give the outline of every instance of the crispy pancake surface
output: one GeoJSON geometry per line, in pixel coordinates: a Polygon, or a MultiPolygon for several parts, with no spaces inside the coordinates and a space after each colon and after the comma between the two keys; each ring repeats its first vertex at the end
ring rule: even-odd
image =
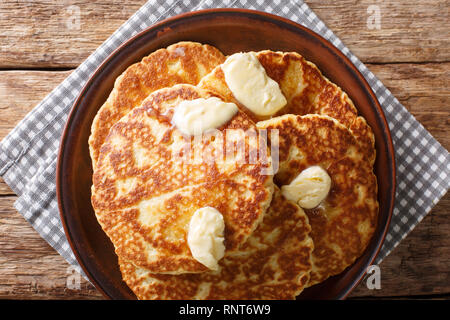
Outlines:
{"type": "Polygon", "coordinates": [[[220,271],[193,274],[171,275],[153,274],[144,268],[138,267],[131,263],[118,260],[124,280],[139,299],[293,299],[301,292],[308,282],[311,265],[311,253],[313,249],[313,243],[309,235],[311,229],[306,215],[302,209],[282,196],[280,191],[276,189],[271,205],[261,223],[246,242],[238,251],[228,252],[219,263],[220,271]]]}
{"type": "MultiPolygon", "coordinates": [[[[373,133],[363,117],[359,116],[353,103],[346,93],[339,87],[327,79],[314,64],[304,59],[300,54],[293,52],[277,52],[265,50],[255,53],[259,61],[266,71],[268,76],[278,83],[282,92],[287,100],[287,105],[275,114],[274,117],[286,114],[304,115],[309,114],[318,114],[327,115],[336,119],[352,131],[361,147],[367,155],[372,164],[375,160],[374,137],[373,133]]],[[[199,86],[206,89],[217,92],[227,100],[235,103],[254,120],[265,120],[269,117],[259,118],[236,100],[226,83],[223,71],[220,64],[201,80],[199,86]]]]}
{"type": "Polygon", "coordinates": [[[92,201],[98,221],[113,243],[119,257],[151,272],[176,274],[190,272],[202,272],[209,270],[193,258],[187,243],[187,230],[191,216],[197,209],[208,206],[216,208],[223,215],[225,223],[225,244],[227,250],[235,250],[243,244],[260,223],[271,201],[274,186],[271,176],[263,172],[271,166],[270,157],[248,161],[249,155],[259,150],[260,141],[240,135],[245,130],[256,130],[256,125],[241,110],[227,123],[213,132],[204,134],[201,139],[183,135],[170,121],[174,111],[181,101],[211,97],[209,93],[190,85],[184,84],[158,90],[145,99],[140,107],[135,108],[113,126],[102,147],[93,178],[92,201]],[[228,146],[244,145],[243,152],[225,153],[228,146]]]}
{"type": "Polygon", "coordinates": [[[183,83],[196,85],[204,75],[208,74],[214,67],[223,62],[225,58],[220,51],[211,46],[193,42],[179,42],[164,49],[160,49],[145,57],[141,62],[134,64],[125,70],[116,80],[114,87],[107,100],[100,109],[94,119],[89,140],[90,151],[93,167],[95,168],[99,155],[100,149],[103,144],[110,129],[117,121],[135,107],[140,105],[143,100],[151,93],[159,89],[183,83]]]}
{"type": "Polygon", "coordinates": [[[308,286],[322,282],[331,276],[341,272],[350,265],[362,254],[371,238],[376,226],[378,213],[377,190],[377,182],[368,156],[360,146],[350,130],[336,120],[327,116],[317,115],[296,116],[290,114],[257,123],[258,127],[270,130],[275,129],[279,130],[279,171],[275,178],[276,183],[280,186],[289,184],[298,174],[308,167],[318,165],[327,171],[332,180],[331,189],[327,197],[317,208],[305,210],[312,228],[311,236],[314,242],[314,249],[312,257],[313,268],[308,286]]]}

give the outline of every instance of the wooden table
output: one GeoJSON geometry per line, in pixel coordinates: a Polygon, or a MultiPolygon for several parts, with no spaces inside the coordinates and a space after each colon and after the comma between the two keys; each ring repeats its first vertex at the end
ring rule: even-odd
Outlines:
{"type": "MultiPolygon", "coordinates": [[[[337,1],[309,0],[308,4],[361,60],[375,73],[402,103],[431,133],[446,149],[450,148],[450,103],[448,86],[450,65],[449,6],[447,0],[417,1],[337,1]],[[367,20],[372,12],[369,6],[376,4],[381,11],[380,29],[368,29],[367,20]]],[[[17,1],[3,0],[0,4],[0,139],[4,137],[25,115],[142,5],[146,0],[127,1],[126,9],[119,0],[75,1],[17,1]],[[80,29],[76,29],[77,20],[70,20],[70,12],[76,12],[78,7],[80,14],[80,29]]],[[[101,294],[84,279],[79,290],[67,289],[68,264],[34,230],[13,207],[16,196],[0,177],[0,298],[29,299],[102,299],[101,294]]],[[[368,290],[363,282],[351,293],[350,298],[450,298],[450,197],[448,193],[415,229],[381,264],[381,290],[368,290]]]]}

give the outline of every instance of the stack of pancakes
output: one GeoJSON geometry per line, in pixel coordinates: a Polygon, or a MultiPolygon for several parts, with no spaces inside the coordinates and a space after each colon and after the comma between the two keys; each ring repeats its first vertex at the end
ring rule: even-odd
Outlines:
{"type": "Polygon", "coordinates": [[[221,66],[226,57],[214,47],[192,42],[181,42],[154,52],[140,62],[131,66],[118,78],[110,95],[94,119],[89,144],[93,167],[92,204],[98,221],[114,245],[123,279],[139,299],[293,299],[306,288],[342,272],[363,253],[376,227],[378,211],[376,178],[373,172],[375,154],[373,133],[346,93],[322,75],[316,66],[296,53],[284,53],[265,50],[255,54],[268,76],[277,82],[288,104],[271,117],[259,117],[239,102],[228,87],[221,66]],[[188,138],[171,123],[174,111],[182,101],[215,97],[224,101],[235,103],[240,110],[218,131],[227,133],[227,142],[207,134],[200,140],[188,138]],[[225,225],[225,255],[219,262],[219,270],[211,271],[191,255],[187,240],[189,222],[195,211],[204,207],[213,207],[222,214],[225,225]],[[311,166],[319,166],[326,170],[332,181],[330,192],[318,207],[304,210],[281,194],[280,187],[288,184],[301,172],[311,166]],[[185,146],[194,144],[197,150],[208,150],[209,154],[220,154],[229,143],[244,146],[245,153],[237,153],[223,161],[217,156],[204,161],[179,161],[192,156],[185,146]],[[261,129],[279,130],[277,142],[244,137],[237,132],[261,129]],[[273,176],[266,171],[273,165],[269,149],[263,142],[278,144],[279,169],[273,176]],[[269,157],[248,161],[252,154],[265,147],[269,157]]]}

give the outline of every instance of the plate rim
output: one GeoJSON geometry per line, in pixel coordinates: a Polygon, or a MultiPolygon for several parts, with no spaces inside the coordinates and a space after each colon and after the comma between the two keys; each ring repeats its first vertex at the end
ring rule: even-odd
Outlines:
{"type": "MultiPolygon", "coordinates": [[[[312,37],[316,38],[335,54],[341,58],[357,77],[359,81],[363,84],[374,103],[376,109],[376,113],[383,126],[382,130],[384,135],[387,139],[387,147],[388,151],[387,156],[392,176],[390,180],[389,201],[388,214],[386,223],[381,233],[381,237],[376,248],[372,253],[365,267],[366,268],[373,263],[382,248],[391,220],[395,201],[396,185],[396,173],[395,152],[389,127],[383,110],[375,94],[365,78],[353,63],[337,48],[329,41],[320,35],[308,28],[289,19],[276,15],[261,11],[248,9],[234,8],[215,8],[187,12],[172,16],[153,24],[126,40],[110,53],[93,72],[80,91],[72,106],[67,118],[60,141],[60,146],[58,151],[56,171],[56,194],[59,212],[60,217],[66,237],[79,265],[94,287],[107,299],[112,299],[108,292],[106,292],[101,284],[87,268],[83,259],[80,255],[72,239],[71,232],[67,225],[66,216],[64,212],[64,204],[61,187],[62,185],[62,178],[61,165],[64,159],[66,142],[71,124],[77,111],[77,107],[92,84],[93,81],[114,56],[118,54],[121,50],[149,32],[151,32],[175,21],[181,20],[195,16],[221,14],[244,14],[247,16],[261,17],[274,23],[281,23],[289,25],[295,29],[301,29],[312,37]]],[[[367,270],[358,270],[357,277],[351,284],[346,286],[336,298],[340,300],[345,299],[351,292],[362,280],[367,270]]]]}

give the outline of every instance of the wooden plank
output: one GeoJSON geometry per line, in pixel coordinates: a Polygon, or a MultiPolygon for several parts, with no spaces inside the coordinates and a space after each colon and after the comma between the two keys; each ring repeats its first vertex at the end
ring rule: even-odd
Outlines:
{"type": "Polygon", "coordinates": [[[450,97],[448,89],[448,83],[450,83],[450,63],[412,64],[397,64],[379,65],[367,64],[368,68],[372,71],[397,98],[416,118],[447,150],[450,149],[450,137],[449,133],[450,127],[450,97]]]}
{"type": "Polygon", "coordinates": [[[0,2],[0,68],[48,68],[57,67],[72,68],[78,65],[84,60],[122,24],[147,1],[145,0],[137,0],[127,1],[125,6],[122,0],[112,0],[91,1],[87,0],[75,1],[18,1],[8,0],[0,2]]]}
{"type": "MultiPolygon", "coordinates": [[[[66,287],[69,266],[65,260],[54,251],[11,206],[16,197],[2,197],[0,201],[0,298],[36,299],[41,298],[49,299],[102,298],[92,285],[82,279],[80,290],[70,290],[66,287]]],[[[448,236],[450,229],[450,213],[447,209],[450,205],[450,194],[445,197],[433,210],[389,256],[381,263],[381,290],[368,290],[364,281],[360,284],[349,297],[354,298],[369,296],[384,297],[407,296],[411,295],[420,296],[431,294],[450,294],[450,275],[448,266],[450,265],[450,240],[448,236]]]]}
{"type": "Polygon", "coordinates": [[[307,0],[305,2],[343,42],[346,46],[364,62],[379,63],[406,62],[441,62],[450,60],[450,46],[448,22],[449,18],[448,1],[444,0],[421,1],[417,0],[409,1],[383,1],[363,0],[359,1],[307,0]],[[370,10],[378,7],[380,11],[380,29],[369,29],[368,20],[374,13],[370,10]]]}
{"type": "MultiPolygon", "coordinates": [[[[0,140],[4,138],[23,118],[35,106],[61,82],[70,75],[71,71],[59,71],[55,72],[41,71],[19,71],[0,71],[0,97],[2,98],[0,102],[0,140]]],[[[2,178],[0,178],[0,195],[8,195],[13,194],[12,190],[8,187],[2,178]]]]}
{"type": "Polygon", "coordinates": [[[1,176],[0,178],[0,196],[7,195],[14,195],[14,193],[10,188],[5,182],[1,176]]]}
{"type": "MultiPolygon", "coordinates": [[[[5,0],[0,3],[0,68],[74,68],[85,59],[143,4],[146,0],[130,0],[125,7],[122,1],[100,0],[96,1],[80,0],[75,3],[71,1],[45,1],[5,0]],[[76,14],[79,9],[79,21],[76,14]]],[[[306,2],[362,61],[383,63],[402,62],[433,62],[450,60],[450,48],[448,22],[448,5],[446,0],[420,1],[380,1],[366,0],[360,1],[344,0],[337,2],[330,0],[307,0],[306,2]],[[380,10],[380,29],[369,29],[367,22],[370,16],[367,8],[375,4],[380,10]]]]}
{"type": "Polygon", "coordinates": [[[374,296],[378,297],[387,296],[419,296],[443,294],[450,294],[450,239],[448,235],[450,231],[450,194],[446,194],[443,198],[414,230],[400,244],[380,265],[381,275],[381,290],[368,290],[365,281],[362,281],[356,289],[351,293],[350,298],[355,297],[374,296]]]}
{"type": "Polygon", "coordinates": [[[0,299],[78,299],[89,298],[95,299],[102,298],[101,294],[88,282],[81,277],[80,290],[72,290],[66,287],[68,276],[72,275],[69,265],[55,250],[50,247],[13,207],[16,197],[0,197],[0,299]]]}
{"type": "MultiPolygon", "coordinates": [[[[38,71],[0,71],[0,140],[4,138],[23,118],[35,106],[55,87],[69,75],[72,71],[60,71],[56,72],[38,71]]],[[[0,195],[9,195],[14,194],[0,176],[0,195]]]]}
{"type": "Polygon", "coordinates": [[[0,97],[3,97],[0,101],[0,139],[6,136],[19,122],[35,106],[61,82],[70,75],[71,71],[59,71],[55,72],[43,71],[0,71],[0,97]]]}

